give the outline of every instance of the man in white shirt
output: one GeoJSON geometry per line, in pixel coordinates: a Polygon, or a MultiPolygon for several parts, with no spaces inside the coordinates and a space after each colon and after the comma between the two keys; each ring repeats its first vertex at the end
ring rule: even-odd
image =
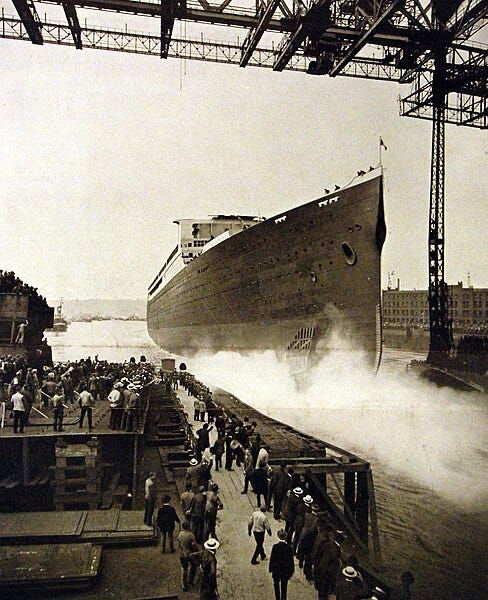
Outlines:
{"type": "Polygon", "coordinates": [[[81,388],[82,390],[78,398],[79,405],[81,409],[80,420],[79,427],[82,428],[85,416],[87,414],[88,425],[89,431],[92,432],[92,411],[95,404],[95,400],[92,394],[87,390],[88,386],[86,382],[84,382],[81,388]]]}
{"type": "Polygon", "coordinates": [[[144,523],[149,526],[152,526],[152,522],[153,516],[156,500],[157,491],[155,482],[156,478],[156,472],[151,472],[145,482],[145,506],[144,523]]]}
{"type": "Polygon", "coordinates": [[[120,382],[114,384],[113,388],[108,397],[109,405],[111,410],[109,428],[112,429],[117,430],[121,428],[122,416],[123,409],[122,406],[122,398],[120,390],[123,386],[120,382]]]}
{"type": "Polygon", "coordinates": [[[263,545],[266,531],[270,537],[272,533],[269,522],[266,516],[266,509],[264,506],[260,509],[255,511],[251,516],[248,523],[248,533],[250,537],[253,533],[256,543],[256,547],[251,560],[252,565],[258,564],[257,556],[260,556],[263,561],[266,557],[263,545]]]}
{"type": "Polygon", "coordinates": [[[13,396],[12,394],[11,401],[13,404],[13,430],[14,434],[18,433],[24,433],[24,418],[25,412],[24,397],[20,392],[18,386],[15,386],[13,396]]]}

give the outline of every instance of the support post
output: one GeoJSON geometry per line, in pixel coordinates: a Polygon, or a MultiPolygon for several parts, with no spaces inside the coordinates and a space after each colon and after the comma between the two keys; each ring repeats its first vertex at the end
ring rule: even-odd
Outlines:
{"type": "Polygon", "coordinates": [[[356,483],[356,476],[355,472],[344,472],[344,510],[346,517],[350,514],[354,514],[354,509],[356,497],[355,491],[356,483]]]}
{"type": "Polygon", "coordinates": [[[447,284],[444,279],[444,253],[445,249],[444,222],[445,162],[445,127],[446,85],[446,62],[447,46],[439,41],[439,46],[436,50],[432,87],[433,118],[432,127],[431,170],[429,229],[429,301],[430,343],[428,361],[437,366],[443,366],[447,362],[452,345],[452,323],[449,313],[449,301],[447,284]]]}
{"type": "Polygon", "coordinates": [[[356,514],[355,515],[359,530],[359,535],[363,543],[367,546],[368,542],[369,516],[369,498],[368,489],[367,472],[358,472],[357,477],[356,514]]]}
{"type": "Polygon", "coordinates": [[[373,477],[371,469],[368,469],[367,474],[367,480],[369,500],[371,526],[373,550],[373,554],[376,565],[382,565],[382,556],[380,540],[378,527],[375,495],[373,477]]]}
{"type": "Polygon", "coordinates": [[[23,487],[30,481],[30,442],[29,438],[25,437],[22,440],[22,459],[23,487]]]}
{"type": "Polygon", "coordinates": [[[136,507],[136,501],[138,490],[138,450],[139,446],[138,442],[139,436],[136,432],[134,435],[133,466],[132,481],[132,500],[131,504],[133,511],[136,507]]]}

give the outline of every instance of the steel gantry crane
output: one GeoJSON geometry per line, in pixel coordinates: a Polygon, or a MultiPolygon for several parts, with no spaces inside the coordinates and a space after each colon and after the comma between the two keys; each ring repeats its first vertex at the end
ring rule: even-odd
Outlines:
{"type": "Polygon", "coordinates": [[[249,0],[250,6],[235,6],[236,0],[223,0],[217,4],[202,0],[37,0],[41,3],[63,6],[66,22],[58,23],[46,17],[41,21],[32,0],[12,0],[18,15],[10,16],[2,9],[0,35],[5,38],[30,41],[34,44],[48,43],[160,56],[264,67],[278,71],[293,70],[315,75],[344,76],[393,81],[410,85],[412,90],[401,100],[401,115],[432,120],[432,148],[428,250],[429,270],[430,361],[439,365],[448,359],[452,344],[452,334],[447,285],[444,278],[444,184],[445,180],[444,133],[446,123],[479,128],[488,127],[487,90],[488,48],[477,41],[481,30],[488,23],[488,0],[249,0]],[[150,17],[159,27],[145,33],[106,27],[90,27],[79,22],[78,11],[85,13],[91,10],[150,17]],[[224,27],[245,31],[244,41],[229,41],[227,34],[218,41],[209,42],[205,36],[209,29],[222,31],[224,27]],[[174,34],[175,21],[186,21],[193,35],[177,38],[174,34]]]}

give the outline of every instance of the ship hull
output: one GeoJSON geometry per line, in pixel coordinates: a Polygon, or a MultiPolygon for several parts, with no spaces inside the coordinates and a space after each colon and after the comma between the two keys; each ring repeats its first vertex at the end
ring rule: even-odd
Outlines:
{"type": "Polygon", "coordinates": [[[381,346],[380,305],[380,257],[386,230],[383,211],[382,178],[378,176],[365,182],[311,202],[246,229],[204,253],[190,263],[149,300],[147,316],[148,331],[153,340],[162,348],[180,355],[192,355],[200,351],[214,352],[230,350],[245,353],[272,349],[279,354],[317,359],[337,345],[339,339],[347,338],[347,348],[365,353],[372,364],[378,363],[381,346]],[[339,336],[331,335],[338,330],[339,336]]]}

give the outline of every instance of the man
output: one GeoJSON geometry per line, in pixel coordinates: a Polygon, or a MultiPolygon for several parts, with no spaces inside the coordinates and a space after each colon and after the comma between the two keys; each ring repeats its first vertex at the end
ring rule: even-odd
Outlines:
{"type": "Polygon", "coordinates": [[[205,512],[206,498],[204,493],[205,489],[202,485],[195,494],[190,504],[190,514],[192,529],[199,544],[203,544],[205,512]]]}
{"type": "Polygon", "coordinates": [[[318,526],[318,533],[314,542],[313,557],[313,563],[314,585],[318,593],[318,600],[328,600],[329,594],[333,594],[335,590],[337,578],[340,571],[340,548],[334,541],[334,530],[331,526],[319,521],[318,526]]]}
{"type": "Polygon", "coordinates": [[[122,415],[122,398],[120,389],[123,385],[119,382],[114,384],[113,388],[108,397],[109,405],[111,410],[109,428],[116,430],[120,429],[121,425],[122,415]]]}
{"type": "Polygon", "coordinates": [[[11,398],[11,401],[13,409],[13,433],[16,434],[17,432],[24,433],[24,416],[25,412],[24,399],[22,395],[19,390],[19,386],[14,386],[14,392],[11,398]]]}
{"type": "Polygon", "coordinates": [[[55,375],[53,371],[48,374],[48,379],[44,381],[41,387],[41,393],[43,396],[43,404],[46,409],[49,405],[51,399],[56,392],[57,385],[55,379],[55,375]]]}
{"type": "Polygon", "coordinates": [[[82,390],[78,397],[78,402],[81,410],[79,427],[82,428],[85,416],[87,416],[88,424],[88,428],[91,433],[92,429],[92,414],[93,408],[95,404],[95,400],[92,394],[88,390],[88,385],[84,382],[81,386],[82,390]]]}
{"type": "Polygon", "coordinates": [[[286,520],[285,529],[287,533],[287,540],[290,544],[291,542],[294,531],[295,525],[295,521],[297,514],[298,505],[302,504],[303,489],[299,487],[295,487],[289,495],[287,499],[287,503],[286,520]]]}
{"type": "Polygon", "coordinates": [[[199,477],[201,469],[202,471],[202,466],[196,458],[192,458],[190,461],[190,465],[187,469],[185,477],[186,482],[190,484],[193,490],[197,490],[199,486],[198,481],[199,483],[199,477]]]}
{"type": "Polygon", "coordinates": [[[197,460],[201,461],[202,454],[205,449],[210,446],[209,433],[212,430],[213,426],[209,427],[207,423],[203,423],[203,427],[196,431],[197,438],[196,445],[196,454],[197,460]]]}
{"type": "Polygon", "coordinates": [[[215,553],[220,544],[217,540],[211,538],[205,542],[204,549],[201,554],[201,568],[202,572],[200,592],[200,600],[218,600],[219,598],[217,587],[217,562],[215,553]]]}
{"type": "Polygon", "coordinates": [[[258,564],[257,557],[259,556],[263,561],[266,557],[263,545],[266,531],[270,537],[272,534],[271,529],[266,514],[266,509],[264,506],[260,509],[255,511],[251,516],[248,523],[248,532],[249,536],[254,535],[256,543],[256,547],[251,560],[251,564],[255,565],[258,564]]]}
{"type": "Polygon", "coordinates": [[[210,487],[210,491],[206,493],[205,520],[205,532],[204,537],[207,539],[213,538],[214,539],[218,539],[216,533],[216,528],[217,512],[223,509],[223,504],[218,494],[219,488],[217,484],[213,483],[210,487]]]}
{"type": "Polygon", "coordinates": [[[359,579],[357,570],[352,565],[348,565],[344,568],[343,568],[336,586],[335,592],[337,600],[360,600],[366,597],[368,592],[367,586],[359,579]]]}
{"type": "Polygon", "coordinates": [[[166,539],[169,539],[169,548],[171,553],[174,553],[174,531],[176,523],[180,524],[180,520],[173,506],[170,506],[171,496],[165,495],[162,499],[163,504],[161,508],[159,508],[156,519],[156,528],[160,531],[162,539],[162,552],[166,552],[166,539]]]}
{"type": "Polygon", "coordinates": [[[128,395],[127,396],[127,401],[125,407],[125,425],[126,431],[133,431],[137,416],[137,409],[139,402],[139,395],[136,390],[136,385],[130,383],[127,388],[128,395]]]}
{"type": "Polygon", "coordinates": [[[194,411],[194,421],[199,421],[200,419],[200,402],[198,398],[195,398],[194,403],[193,401],[194,411]]]}
{"type": "Polygon", "coordinates": [[[155,472],[150,472],[148,477],[145,482],[145,506],[144,523],[148,526],[152,526],[152,522],[153,516],[156,500],[156,486],[155,482],[157,477],[155,472]]]}
{"type": "Polygon", "coordinates": [[[287,585],[294,572],[294,564],[293,551],[286,541],[286,533],[282,528],[277,534],[280,541],[273,545],[270,558],[269,569],[273,579],[275,595],[275,600],[286,600],[287,596],[287,585]]]}
{"type": "Polygon", "coordinates": [[[275,520],[279,520],[281,517],[281,512],[282,506],[288,492],[291,488],[291,484],[292,480],[290,475],[289,475],[286,462],[282,462],[278,471],[274,471],[270,486],[272,491],[274,516],[275,520]]]}
{"type": "Polygon", "coordinates": [[[182,587],[183,591],[187,591],[189,587],[193,585],[196,571],[196,565],[194,560],[190,555],[193,553],[198,552],[199,548],[194,535],[190,530],[190,525],[188,521],[184,521],[182,524],[182,528],[178,536],[180,562],[182,569],[182,587]]]}
{"type": "Polygon", "coordinates": [[[254,464],[252,455],[249,448],[245,448],[244,455],[243,469],[244,471],[244,488],[241,494],[247,494],[250,480],[254,471],[254,464]]]}
{"type": "Polygon", "coordinates": [[[17,335],[15,340],[15,344],[21,345],[24,344],[25,338],[26,329],[28,324],[28,320],[24,322],[19,324],[18,329],[17,335]]]}
{"type": "Polygon", "coordinates": [[[188,481],[185,485],[185,492],[182,493],[180,497],[181,507],[184,516],[187,521],[189,521],[189,515],[191,506],[191,502],[195,494],[192,490],[192,486],[188,481]]]}
{"type": "Polygon", "coordinates": [[[53,408],[53,412],[54,422],[53,421],[54,431],[63,431],[62,424],[63,426],[64,408],[64,397],[61,393],[57,391],[51,398],[51,404],[53,408]]]}
{"type": "Polygon", "coordinates": [[[391,600],[410,600],[412,597],[410,588],[413,584],[415,580],[413,574],[409,571],[405,571],[401,576],[401,582],[399,586],[395,587],[392,591],[390,596],[391,600]]]}

